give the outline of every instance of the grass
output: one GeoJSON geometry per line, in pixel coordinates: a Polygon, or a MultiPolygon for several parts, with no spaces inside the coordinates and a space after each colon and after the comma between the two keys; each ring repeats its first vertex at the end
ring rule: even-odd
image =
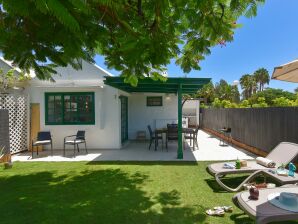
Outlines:
{"type": "MultiPolygon", "coordinates": [[[[208,163],[204,162],[196,163],[170,163],[164,162],[160,163],[104,162],[95,163],[73,162],[30,162],[24,163],[16,162],[12,169],[6,170],[0,169],[0,223],[107,223],[111,224],[118,223],[124,224],[143,223],[151,224],[156,223],[211,223],[240,223],[255,223],[238,209],[224,217],[208,217],[204,214],[206,209],[218,205],[232,205],[231,199],[234,194],[223,192],[205,169],[208,163]]],[[[243,178],[237,177],[233,181],[239,182],[243,178]]],[[[225,180],[232,183],[231,179],[225,180]]]]}

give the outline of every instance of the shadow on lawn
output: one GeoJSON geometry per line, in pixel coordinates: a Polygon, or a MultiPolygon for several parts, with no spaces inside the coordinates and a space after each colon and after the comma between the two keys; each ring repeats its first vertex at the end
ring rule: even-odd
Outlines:
{"type": "Polygon", "coordinates": [[[140,172],[136,172],[132,175],[124,172],[119,169],[105,169],[103,170],[87,170],[80,172],[72,171],[60,176],[55,172],[39,172],[28,175],[19,175],[0,177],[1,198],[0,203],[1,219],[1,223],[110,223],[200,223],[204,222],[205,218],[204,212],[205,208],[196,208],[181,205],[179,192],[175,190],[168,192],[159,192],[158,195],[151,196],[140,188],[145,181],[149,181],[149,177],[140,172]]]}
{"type": "MultiPolygon", "coordinates": [[[[221,179],[223,183],[230,187],[234,188],[238,187],[247,176],[233,176],[229,177],[226,177],[221,179]]],[[[228,192],[220,186],[216,181],[214,177],[210,177],[212,178],[205,179],[206,182],[211,189],[212,187],[213,192],[219,193],[223,193],[228,192]]]]}

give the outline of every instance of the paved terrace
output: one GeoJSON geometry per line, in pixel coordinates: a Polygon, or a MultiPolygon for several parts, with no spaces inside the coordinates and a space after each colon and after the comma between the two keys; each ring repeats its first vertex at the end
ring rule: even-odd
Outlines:
{"type": "MultiPolygon", "coordinates": [[[[177,155],[177,142],[172,142],[169,144],[168,151],[164,148],[162,151],[161,144],[156,152],[153,145],[150,151],[148,149],[149,142],[131,142],[121,149],[108,149],[88,150],[87,156],[85,153],[85,149],[81,145],[81,150],[74,159],[73,154],[73,148],[69,146],[69,147],[66,151],[66,157],[63,157],[63,150],[54,150],[54,156],[50,156],[50,150],[45,150],[39,153],[38,158],[34,152],[34,159],[31,159],[31,152],[27,152],[15,155],[12,158],[13,161],[181,161],[181,160],[176,159],[177,155]]],[[[198,134],[198,148],[193,152],[186,143],[186,148],[184,151],[184,158],[182,161],[220,161],[242,159],[254,159],[254,155],[243,150],[230,146],[219,146],[219,140],[203,131],[200,130],[198,134]]]]}

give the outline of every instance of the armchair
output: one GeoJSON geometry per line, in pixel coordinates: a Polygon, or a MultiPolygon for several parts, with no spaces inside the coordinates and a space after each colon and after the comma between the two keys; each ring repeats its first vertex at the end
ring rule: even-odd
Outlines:
{"type": "Polygon", "coordinates": [[[76,146],[79,153],[79,144],[85,144],[86,155],[87,154],[88,154],[87,148],[86,146],[85,131],[81,131],[79,130],[76,135],[74,135],[66,136],[64,139],[64,143],[63,154],[65,157],[65,146],[68,145],[73,145],[74,147],[74,158],[76,155],[76,146]]]}
{"type": "Polygon", "coordinates": [[[35,146],[36,148],[37,156],[39,152],[38,151],[38,146],[49,145],[51,145],[51,154],[53,157],[53,150],[52,137],[50,132],[48,131],[41,131],[43,132],[38,132],[37,137],[37,138],[32,140],[32,159],[33,157],[33,150],[35,146]]]}

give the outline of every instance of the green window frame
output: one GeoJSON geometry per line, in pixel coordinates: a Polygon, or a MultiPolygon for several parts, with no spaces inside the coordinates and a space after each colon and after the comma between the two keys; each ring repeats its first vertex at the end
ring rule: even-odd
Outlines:
{"type": "Polygon", "coordinates": [[[150,107],[163,106],[162,96],[147,96],[147,107],[150,107]]]}
{"type": "Polygon", "coordinates": [[[46,92],[45,95],[45,125],[74,125],[95,124],[95,109],[94,92],[46,92]]]}

